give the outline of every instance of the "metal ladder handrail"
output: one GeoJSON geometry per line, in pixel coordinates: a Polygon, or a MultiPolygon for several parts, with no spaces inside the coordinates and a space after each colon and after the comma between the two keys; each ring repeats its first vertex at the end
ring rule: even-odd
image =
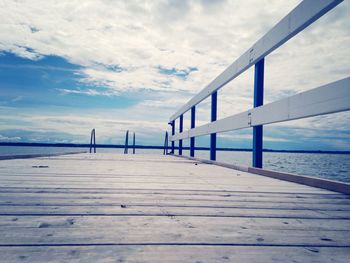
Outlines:
{"type": "MultiPolygon", "coordinates": [[[[129,142],[129,130],[126,131],[125,139],[124,154],[128,154],[129,142]]],[[[132,153],[135,154],[136,152],[136,136],[134,131],[133,134],[133,142],[132,149],[133,149],[132,153]]]]}
{"type": "Polygon", "coordinates": [[[124,154],[128,154],[128,144],[129,130],[126,131],[125,139],[124,154]]]}
{"type": "Polygon", "coordinates": [[[96,153],[96,142],[95,129],[93,128],[91,132],[90,143],[90,148],[89,152],[92,153],[92,148],[94,148],[94,153],[96,153]]]}
{"type": "Polygon", "coordinates": [[[163,155],[168,155],[168,133],[166,130],[165,134],[164,145],[163,155]]]}

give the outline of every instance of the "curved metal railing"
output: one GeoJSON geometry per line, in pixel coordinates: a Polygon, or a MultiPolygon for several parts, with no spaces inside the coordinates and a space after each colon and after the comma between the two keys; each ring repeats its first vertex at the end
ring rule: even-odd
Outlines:
{"type": "Polygon", "coordinates": [[[95,129],[92,129],[91,133],[90,142],[90,148],[89,152],[92,153],[92,148],[94,149],[94,153],[96,153],[96,142],[95,129]]]}
{"type": "MultiPolygon", "coordinates": [[[[128,154],[129,144],[129,130],[127,130],[126,133],[125,137],[124,154],[128,154]]],[[[136,152],[136,137],[135,132],[133,132],[133,136],[132,153],[135,154],[136,152]]]]}
{"type": "Polygon", "coordinates": [[[169,138],[168,133],[166,130],[165,135],[164,144],[163,155],[167,155],[168,154],[168,150],[169,146],[168,147],[169,138]]]}

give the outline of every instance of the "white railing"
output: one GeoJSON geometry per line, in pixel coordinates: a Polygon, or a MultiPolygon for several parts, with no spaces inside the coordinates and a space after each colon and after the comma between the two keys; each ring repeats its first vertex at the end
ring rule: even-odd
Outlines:
{"type": "Polygon", "coordinates": [[[194,157],[195,137],[211,134],[210,155],[211,160],[216,160],[216,133],[252,127],[253,131],[253,167],[262,167],[262,156],[263,134],[262,125],[286,121],[332,113],[350,110],[350,77],[283,99],[264,105],[263,104],[264,58],[315,21],[339,4],[343,0],[304,0],[223,72],[201,91],[170,117],[169,123],[172,127],[172,136],[168,136],[172,142],[172,153],[175,148],[175,141],[179,141],[179,154],[182,155],[182,140],[191,138],[190,155],[194,157]],[[255,64],[254,99],[254,108],[220,120],[216,120],[217,112],[217,91],[229,82],[247,70],[255,64]],[[195,107],[199,103],[211,95],[211,122],[195,128],[195,107]],[[191,109],[191,129],[183,132],[183,114],[191,109]],[[179,117],[179,132],[175,133],[175,121],[179,117]]]}
{"type": "Polygon", "coordinates": [[[172,136],[172,140],[188,139],[188,138],[223,132],[236,130],[255,126],[294,120],[309,117],[350,110],[350,77],[344,79],[301,93],[297,94],[293,96],[252,109],[238,114],[197,127],[172,136]]]}

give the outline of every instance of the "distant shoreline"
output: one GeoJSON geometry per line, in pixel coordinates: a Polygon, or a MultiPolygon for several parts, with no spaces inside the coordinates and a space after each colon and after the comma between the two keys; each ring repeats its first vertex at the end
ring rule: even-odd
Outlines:
{"type": "MultiPolygon", "coordinates": [[[[19,143],[11,142],[0,142],[0,146],[15,146],[38,147],[66,147],[85,148],[89,148],[91,144],[83,144],[61,143],[37,143],[17,142],[19,143]]],[[[267,152],[292,153],[304,153],[325,154],[350,154],[350,151],[334,151],[312,150],[279,150],[265,149],[262,151],[267,152]]],[[[230,151],[247,152],[251,152],[253,149],[243,148],[219,148],[218,146],[217,151],[230,151]]],[[[119,148],[124,149],[124,145],[97,144],[96,143],[96,148],[114,148],[118,149],[119,148]]],[[[162,146],[135,145],[135,149],[164,149],[164,147],[162,146]]],[[[196,147],[195,150],[209,150],[209,147],[196,147]]],[[[189,150],[189,147],[183,147],[183,150],[189,150]]],[[[129,148],[132,148],[132,145],[129,145],[129,148]]],[[[177,147],[174,148],[177,149],[177,147]]]]}

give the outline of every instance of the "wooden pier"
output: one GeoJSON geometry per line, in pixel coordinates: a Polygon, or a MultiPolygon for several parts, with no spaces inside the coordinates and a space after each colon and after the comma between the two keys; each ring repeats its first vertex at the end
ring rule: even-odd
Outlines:
{"type": "Polygon", "coordinates": [[[339,193],[235,170],[214,165],[172,156],[101,154],[74,154],[70,155],[0,161],[0,262],[7,262],[350,262],[350,196],[339,193]]]}

